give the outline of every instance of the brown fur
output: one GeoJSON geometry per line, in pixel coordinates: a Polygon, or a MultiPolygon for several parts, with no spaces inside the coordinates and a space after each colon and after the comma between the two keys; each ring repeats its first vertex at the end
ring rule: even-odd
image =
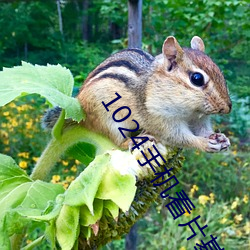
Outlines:
{"type": "MultiPolygon", "coordinates": [[[[208,137],[214,133],[211,126],[208,115],[212,113],[226,113],[230,112],[231,104],[224,77],[218,67],[208,56],[203,53],[204,47],[203,41],[198,37],[192,38],[191,46],[196,49],[182,49],[174,37],[168,37],[163,44],[163,53],[155,58],[145,52],[136,49],[132,50],[125,50],[113,55],[98,66],[87,78],[78,96],[78,98],[87,115],[87,118],[83,125],[88,128],[106,135],[118,145],[123,144],[125,140],[119,132],[118,127],[134,129],[136,125],[133,119],[137,121],[142,129],[164,144],[182,147],[195,147],[205,151],[211,152],[220,151],[223,147],[222,142],[217,142],[211,141],[208,137]],[[113,112],[122,106],[127,106],[132,110],[132,115],[126,120],[120,123],[115,122],[112,117],[113,112]],[[195,86],[190,82],[189,74],[194,71],[202,71],[207,81],[202,87],[195,86]],[[121,99],[109,106],[110,111],[108,113],[101,102],[107,103],[116,98],[116,92],[123,97],[121,99]]],[[[116,119],[124,117],[127,113],[127,110],[123,110],[116,114],[116,119]]]]}

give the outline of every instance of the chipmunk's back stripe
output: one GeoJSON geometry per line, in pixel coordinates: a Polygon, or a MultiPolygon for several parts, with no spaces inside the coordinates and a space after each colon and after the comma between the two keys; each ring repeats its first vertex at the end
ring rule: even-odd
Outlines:
{"type": "Polygon", "coordinates": [[[93,73],[91,77],[94,77],[103,71],[104,71],[109,68],[114,67],[124,67],[136,73],[137,74],[139,74],[140,70],[137,66],[133,64],[126,60],[118,60],[116,61],[112,61],[103,66],[100,67],[96,69],[93,73]]]}
{"type": "Polygon", "coordinates": [[[149,62],[153,62],[154,61],[154,57],[147,53],[142,50],[134,48],[132,49],[126,49],[126,51],[129,51],[137,53],[145,57],[149,62]]]}
{"type": "Polygon", "coordinates": [[[118,80],[125,83],[127,85],[129,82],[129,78],[126,77],[126,76],[119,74],[105,73],[107,74],[104,74],[97,78],[95,79],[98,80],[107,78],[111,78],[117,80],[118,80]]]}

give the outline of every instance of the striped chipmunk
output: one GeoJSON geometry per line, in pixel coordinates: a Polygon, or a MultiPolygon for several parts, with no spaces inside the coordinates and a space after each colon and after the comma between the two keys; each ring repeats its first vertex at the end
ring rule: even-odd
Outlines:
{"type": "MultiPolygon", "coordinates": [[[[118,126],[133,130],[136,126],[134,120],[138,122],[142,131],[139,136],[146,136],[165,145],[196,148],[208,152],[217,152],[228,149],[230,145],[229,139],[223,134],[214,132],[210,121],[210,114],[226,114],[230,112],[232,106],[225,80],[218,66],[204,53],[205,47],[202,39],[195,35],[191,41],[191,48],[181,48],[175,37],[170,36],[164,41],[161,54],[155,57],[140,49],[126,49],[112,55],[93,70],[87,77],[77,97],[86,113],[86,120],[81,124],[89,129],[107,136],[117,145],[123,147],[128,146],[129,139],[125,139],[119,131],[118,126]],[[127,106],[132,110],[130,118],[118,123],[112,119],[113,112],[122,106],[127,106]],[[101,102],[108,103],[117,97],[116,92],[123,98],[109,106],[109,113],[101,102]]],[[[49,127],[53,126],[60,113],[60,107],[46,114],[43,121],[49,127]]],[[[128,110],[121,110],[116,115],[117,119],[122,118],[128,114],[128,110]]],[[[125,132],[126,136],[129,138],[130,134],[125,132]]]]}

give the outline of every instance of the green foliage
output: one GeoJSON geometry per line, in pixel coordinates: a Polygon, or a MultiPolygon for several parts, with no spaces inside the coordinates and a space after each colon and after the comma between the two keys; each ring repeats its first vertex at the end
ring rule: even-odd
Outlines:
{"type": "MultiPolygon", "coordinates": [[[[2,3],[0,7],[0,27],[2,31],[0,35],[0,66],[11,66],[19,64],[22,59],[34,63],[46,65],[48,63],[54,64],[59,63],[70,68],[79,84],[84,80],[89,72],[114,50],[127,46],[127,1],[94,0],[89,2],[87,9],[83,9],[82,1],[76,1],[66,1],[61,4],[63,27],[63,35],[59,31],[58,16],[56,3],[49,1],[40,2],[14,1],[10,3],[2,3]],[[84,23],[86,21],[88,40],[83,42],[84,23]],[[122,41],[120,45],[111,41],[122,41]]],[[[225,1],[207,0],[192,2],[185,0],[176,1],[146,0],[143,3],[143,40],[144,48],[155,54],[160,53],[161,47],[164,40],[168,35],[175,35],[182,45],[188,46],[192,35],[199,35],[204,39],[207,53],[216,61],[223,70],[232,92],[242,97],[248,96],[250,92],[249,85],[249,59],[248,55],[250,38],[250,25],[248,21],[249,11],[249,5],[247,1],[225,1]]]]}
{"type": "MultiPolygon", "coordinates": [[[[211,234],[218,237],[217,241],[220,246],[230,250],[235,250],[248,249],[249,245],[248,239],[249,235],[249,221],[243,216],[244,220],[238,213],[240,207],[247,208],[247,204],[241,201],[238,201],[237,210],[232,203],[219,202],[214,200],[206,202],[203,204],[193,198],[192,201],[197,208],[190,215],[187,213],[180,218],[174,220],[154,209],[139,223],[139,232],[140,236],[139,240],[138,249],[148,249],[152,250],[159,249],[171,249],[186,250],[193,249],[196,243],[200,243],[201,238],[205,242],[211,240],[210,235],[211,234]],[[200,214],[199,225],[209,225],[204,231],[207,237],[200,237],[187,241],[187,238],[193,234],[188,227],[178,227],[179,222],[180,224],[186,223],[200,214]]],[[[163,207],[162,210],[167,209],[163,207]]]]}
{"type": "Polygon", "coordinates": [[[47,67],[38,65],[34,66],[30,64],[23,62],[22,66],[18,66],[11,69],[4,68],[2,72],[0,72],[1,83],[0,84],[0,105],[2,106],[8,103],[13,100],[20,95],[31,94],[35,93],[47,98],[48,102],[55,106],[59,106],[65,109],[66,114],[64,118],[71,118],[74,120],[78,121],[78,122],[84,118],[83,111],[77,99],[71,97],[73,89],[74,81],[70,71],[63,67],[59,65],[55,66],[49,65],[47,67]]]}
{"type": "MultiPolygon", "coordinates": [[[[197,185],[199,189],[192,198],[204,219],[210,217],[209,232],[219,234],[221,245],[227,249],[248,249],[247,236],[249,232],[249,212],[247,199],[249,191],[249,109],[250,81],[249,70],[249,50],[250,42],[249,5],[248,1],[222,1],[210,0],[197,1],[143,0],[143,48],[154,54],[159,53],[164,39],[169,35],[175,35],[182,46],[188,46],[192,35],[199,35],[204,39],[206,51],[218,64],[225,74],[233,100],[233,110],[229,116],[216,116],[216,127],[231,135],[232,150],[223,154],[211,155],[188,151],[181,181],[187,191],[193,192],[193,185],[197,185]],[[209,197],[211,204],[204,206],[198,202],[200,196],[209,197]],[[210,192],[215,194],[215,204],[211,203],[210,192]],[[241,215],[242,221],[236,219],[241,215]]],[[[127,1],[91,0],[87,10],[82,10],[82,0],[75,1],[64,1],[61,5],[63,24],[63,34],[59,33],[58,14],[55,1],[3,1],[0,6],[0,67],[19,65],[22,60],[43,65],[59,63],[70,68],[75,77],[75,82],[80,86],[90,71],[109,55],[113,51],[127,47],[127,1]],[[88,39],[83,40],[83,16],[88,16],[88,39]]],[[[42,113],[47,107],[42,99],[34,95],[30,97],[22,97],[17,101],[1,108],[0,127],[0,152],[11,154],[21,168],[30,173],[48,136],[40,130],[39,120],[42,113]]],[[[153,209],[140,224],[139,249],[167,249],[186,249],[193,248],[194,242],[189,241],[187,246],[186,236],[191,232],[180,231],[175,221],[153,209]]],[[[52,182],[61,184],[66,188],[86,166],[80,162],[70,159],[65,156],[57,165],[53,171],[52,182]]],[[[76,154],[71,154],[78,147],[78,159],[87,165],[96,153],[94,149],[87,152],[85,145],[72,146],[68,154],[76,158],[76,154]]],[[[28,231],[28,241],[38,239],[38,243],[43,239],[44,228],[40,222],[33,222],[28,231]]],[[[17,178],[13,177],[13,182],[7,181],[0,187],[11,189],[25,181],[27,177],[17,178]]],[[[112,204],[101,206],[95,198],[94,207],[99,212],[107,205],[114,218],[117,213],[117,206],[112,209],[112,204]]],[[[56,208],[52,202],[48,208],[50,219],[61,210],[60,202],[56,208]]],[[[46,228],[46,234],[51,243],[55,241],[54,224],[46,228]]],[[[124,249],[124,239],[108,245],[108,249],[124,249]]],[[[27,223],[20,220],[19,214],[14,213],[9,215],[12,221],[16,220],[21,225],[27,223]]],[[[36,249],[47,249],[52,247],[44,244],[36,249]]],[[[87,230],[85,235],[90,236],[91,231],[87,230]]],[[[87,207],[82,209],[87,215],[87,207]]],[[[37,243],[33,241],[30,246],[37,243]]]]}
{"type": "Polygon", "coordinates": [[[163,42],[166,36],[173,35],[177,37],[181,45],[189,46],[192,36],[197,35],[204,39],[207,53],[216,61],[223,70],[229,85],[231,92],[243,97],[249,96],[250,92],[249,80],[250,76],[248,70],[250,61],[248,55],[250,43],[250,24],[247,20],[250,12],[248,1],[218,1],[214,0],[192,1],[183,0],[179,1],[160,1],[162,0],[152,1],[144,1],[144,12],[149,14],[144,16],[144,25],[145,29],[144,36],[144,46],[155,53],[160,51],[163,42]]]}
{"type": "Polygon", "coordinates": [[[96,148],[91,144],[83,142],[78,142],[80,143],[74,144],[71,148],[70,146],[66,152],[67,155],[87,165],[93,160],[96,154],[96,148]]]}
{"type": "MultiPolygon", "coordinates": [[[[107,44],[91,44],[84,42],[79,42],[75,43],[69,42],[65,42],[63,51],[61,53],[61,57],[58,62],[70,69],[74,77],[76,84],[75,86],[81,86],[83,82],[91,71],[107,57],[108,57],[112,50],[107,44]]],[[[46,61],[41,62],[44,64],[46,61]]]]}
{"type": "Polygon", "coordinates": [[[64,191],[62,186],[38,181],[32,181],[23,170],[21,170],[13,160],[13,159],[5,155],[0,154],[1,162],[0,167],[1,179],[0,183],[1,189],[1,195],[0,200],[2,205],[0,215],[0,224],[1,236],[0,241],[1,245],[1,249],[10,249],[9,237],[15,233],[21,233],[24,227],[28,225],[31,222],[25,217],[31,214],[36,215],[42,212],[47,206],[50,201],[55,199],[56,196],[64,191]]]}
{"type": "Polygon", "coordinates": [[[228,129],[226,127],[230,127],[231,132],[232,132],[239,137],[241,142],[245,143],[249,143],[249,139],[250,117],[250,108],[249,110],[250,104],[250,96],[243,98],[232,98],[233,100],[233,110],[232,110],[230,115],[228,116],[216,116],[216,122],[219,124],[224,124],[223,129],[224,130],[228,129]]]}
{"type": "MultiPolygon", "coordinates": [[[[2,173],[0,185],[1,187],[1,201],[3,205],[0,214],[1,245],[2,249],[10,249],[10,241],[9,237],[16,233],[21,233],[24,228],[29,226],[34,221],[38,221],[41,225],[37,224],[37,227],[43,228],[45,222],[49,225],[44,233],[46,238],[50,239],[51,246],[55,246],[57,240],[62,249],[71,249],[78,244],[78,235],[85,235],[88,241],[97,232],[92,227],[96,225],[101,232],[107,236],[110,231],[109,225],[110,221],[109,217],[112,218],[112,225],[114,225],[121,208],[122,212],[128,212],[133,201],[137,187],[136,186],[136,179],[134,175],[129,173],[124,174],[120,168],[117,156],[115,151],[110,151],[102,155],[97,156],[83,172],[73,181],[65,192],[61,185],[43,182],[39,180],[33,181],[29,178],[26,173],[19,168],[12,158],[4,155],[0,155],[1,160],[0,173],[2,173]]],[[[120,160],[126,164],[131,164],[131,159],[137,165],[136,159],[132,158],[130,152],[119,152],[120,160]]],[[[123,230],[120,224],[109,237],[119,237],[123,230]]],[[[43,243],[44,237],[40,236],[30,245],[35,245],[43,243]]],[[[106,241],[106,237],[99,237],[99,244],[106,241]]],[[[134,217],[140,214],[133,208],[134,217]]],[[[132,166],[127,165],[128,169],[132,166]]],[[[139,166],[137,171],[141,170],[139,166]]],[[[153,199],[150,193],[150,199],[153,199]]],[[[145,202],[145,198],[141,199],[145,202]]]]}

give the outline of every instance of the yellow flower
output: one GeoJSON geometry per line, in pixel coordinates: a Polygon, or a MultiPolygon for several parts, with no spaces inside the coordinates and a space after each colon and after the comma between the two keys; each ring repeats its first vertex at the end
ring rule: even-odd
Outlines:
{"type": "Polygon", "coordinates": [[[242,214],[238,214],[240,215],[235,215],[234,218],[235,223],[238,224],[243,220],[243,218],[242,214]]]}
{"type": "Polygon", "coordinates": [[[36,162],[38,161],[39,157],[32,157],[33,161],[36,162]]]}
{"type": "Polygon", "coordinates": [[[66,179],[67,182],[71,182],[76,178],[73,176],[67,176],[66,179]]]}
{"type": "Polygon", "coordinates": [[[3,142],[5,145],[9,145],[9,139],[8,138],[4,138],[3,141],[3,142]]]}
{"type": "Polygon", "coordinates": [[[54,183],[55,183],[59,182],[61,177],[59,176],[61,175],[53,175],[52,178],[51,182],[54,183]]]}
{"type": "Polygon", "coordinates": [[[245,229],[246,234],[250,234],[250,222],[249,221],[247,222],[246,223],[244,227],[244,231],[245,229]]]}
{"type": "Polygon", "coordinates": [[[25,158],[29,158],[29,152],[21,152],[17,154],[19,155],[17,156],[25,158]]]}
{"type": "Polygon", "coordinates": [[[66,191],[67,187],[68,189],[69,183],[65,182],[64,181],[63,186],[66,191]]]}
{"type": "Polygon", "coordinates": [[[210,193],[209,195],[210,199],[210,203],[213,204],[214,203],[214,199],[215,197],[214,193],[210,193]]]}
{"type": "Polygon", "coordinates": [[[4,150],[4,152],[9,152],[10,151],[10,147],[5,147],[4,150]]]}
{"type": "Polygon", "coordinates": [[[21,161],[20,163],[19,161],[19,165],[22,169],[26,169],[28,167],[28,163],[25,161],[21,161]]]}
{"type": "Polygon", "coordinates": [[[9,112],[7,111],[5,112],[3,112],[4,117],[5,116],[9,116],[9,112]]]}
{"type": "Polygon", "coordinates": [[[17,109],[20,113],[20,111],[24,111],[30,109],[34,109],[32,107],[26,104],[19,106],[17,106],[17,109]]]}
{"type": "Polygon", "coordinates": [[[1,137],[9,138],[7,137],[9,136],[7,132],[3,130],[0,130],[0,133],[1,137]]]}
{"type": "Polygon", "coordinates": [[[201,244],[200,240],[196,239],[198,240],[195,240],[195,244],[201,244]]]}
{"type": "Polygon", "coordinates": [[[190,216],[191,214],[192,213],[187,213],[189,212],[185,209],[184,208],[185,211],[184,216],[190,216]]]}
{"type": "Polygon", "coordinates": [[[236,157],[235,160],[239,163],[243,162],[242,161],[239,157],[236,157]]]}
{"type": "Polygon", "coordinates": [[[11,103],[8,105],[12,108],[15,108],[16,106],[16,104],[12,102],[13,103],[11,103]]]}
{"type": "Polygon", "coordinates": [[[17,127],[18,125],[17,121],[14,119],[10,121],[12,122],[11,123],[12,127],[17,127]]]}
{"type": "Polygon", "coordinates": [[[68,166],[69,163],[66,161],[62,160],[62,164],[65,166],[68,166]]]}
{"type": "Polygon", "coordinates": [[[182,247],[178,250],[186,250],[186,247],[182,247]]]}
{"type": "Polygon", "coordinates": [[[221,165],[224,166],[228,166],[228,163],[226,162],[221,162],[221,165]]]}
{"type": "Polygon", "coordinates": [[[76,172],[77,172],[77,168],[76,165],[74,165],[71,167],[71,171],[76,172]]]}
{"type": "Polygon", "coordinates": [[[196,155],[200,155],[200,151],[196,150],[195,153],[196,155]]]}
{"type": "Polygon", "coordinates": [[[233,151],[232,152],[232,153],[234,156],[237,155],[237,151],[235,150],[233,151]]]}
{"type": "Polygon", "coordinates": [[[221,232],[221,237],[225,238],[227,235],[227,234],[223,232],[222,234],[221,232]]]}
{"type": "Polygon", "coordinates": [[[235,209],[239,204],[239,199],[237,196],[235,200],[232,204],[231,207],[231,209],[235,209]]]}
{"type": "Polygon", "coordinates": [[[193,194],[200,189],[198,187],[197,185],[193,185],[191,189],[190,190],[190,196],[193,197],[193,194]]]}
{"type": "Polygon", "coordinates": [[[200,195],[198,199],[199,199],[199,203],[203,205],[205,205],[206,204],[209,199],[210,201],[210,198],[208,196],[204,195],[200,195]]]}
{"type": "Polygon", "coordinates": [[[243,200],[243,202],[247,204],[249,200],[248,195],[244,195],[243,200]]]}
{"type": "Polygon", "coordinates": [[[222,224],[225,224],[227,222],[227,218],[224,217],[224,218],[220,220],[221,225],[222,224]]]}
{"type": "Polygon", "coordinates": [[[79,165],[80,164],[82,163],[78,160],[75,160],[75,164],[79,165]]]}
{"type": "Polygon", "coordinates": [[[26,127],[27,129],[31,129],[33,125],[33,123],[31,119],[30,121],[26,122],[26,127]]]}
{"type": "Polygon", "coordinates": [[[242,234],[241,230],[236,230],[236,235],[240,237],[242,236],[242,234]]]}

